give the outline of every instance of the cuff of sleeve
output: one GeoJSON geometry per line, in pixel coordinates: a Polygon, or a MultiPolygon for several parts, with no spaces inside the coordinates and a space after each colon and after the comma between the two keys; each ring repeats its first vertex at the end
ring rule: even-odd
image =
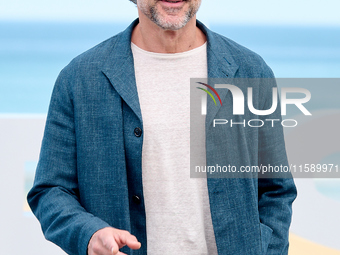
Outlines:
{"type": "Polygon", "coordinates": [[[80,255],[87,255],[87,252],[88,244],[90,240],[94,233],[101,229],[106,227],[110,227],[110,225],[104,221],[99,218],[95,217],[94,217],[82,227],[80,231],[80,234],[78,242],[78,250],[80,255]]]}

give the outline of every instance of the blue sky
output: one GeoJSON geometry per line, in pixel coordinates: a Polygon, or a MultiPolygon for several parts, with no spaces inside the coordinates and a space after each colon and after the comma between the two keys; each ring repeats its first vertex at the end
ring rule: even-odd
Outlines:
{"type": "MultiPolygon", "coordinates": [[[[285,25],[289,24],[312,25],[325,25],[340,26],[340,0],[287,0],[283,1],[273,0],[240,0],[236,1],[226,0],[202,0],[202,4],[201,9],[198,14],[198,18],[208,24],[215,22],[223,22],[233,24],[262,24],[285,25]]],[[[11,1],[0,0],[0,20],[31,20],[54,21],[116,21],[128,22],[137,16],[137,11],[135,6],[127,0],[61,0],[57,1],[37,0],[9,0],[11,1]]]]}

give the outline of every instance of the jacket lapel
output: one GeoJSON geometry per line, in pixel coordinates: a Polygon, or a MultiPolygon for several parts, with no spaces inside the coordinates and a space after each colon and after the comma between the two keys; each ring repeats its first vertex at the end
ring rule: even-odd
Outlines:
{"type": "Polygon", "coordinates": [[[134,112],[142,123],[142,118],[138,95],[136,86],[134,64],[133,57],[131,49],[131,36],[133,29],[138,23],[138,19],[136,19],[128,28],[117,36],[117,40],[115,44],[110,52],[108,52],[108,57],[102,69],[102,71],[110,81],[112,85],[126,103],[134,112]]]}
{"type": "MultiPolygon", "coordinates": [[[[203,25],[201,22],[197,21],[197,26],[206,34],[208,43],[207,47],[208,71],[208,82],[211,86],[215,87],[216,82],[220,79],[225,79],[227,78],[231,80],[235,77],[235,74],[239,67],[235,62],[233,58],[233,54],[226,49],[225,42],[213,32],[203,25]],[[212,77],[215,80],[211,80],[212,77]]],[[[221,106],[219,103],[216,107],[212,100],[207,100],[207,108],[206,125],[209,126],[212,122],[214,118],[219,110],[221,106]]],[[[226,102],[224,99],[229,91],[228,89],[216,89],[221,98],[222,102],[226,102]]]]}

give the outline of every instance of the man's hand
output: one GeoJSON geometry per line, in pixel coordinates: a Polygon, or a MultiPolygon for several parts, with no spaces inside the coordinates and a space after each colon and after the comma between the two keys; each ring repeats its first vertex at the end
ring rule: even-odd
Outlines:
{"type": "Polygon", "coordinates": [[[141,243],[137,239],[136,237],[132,235],[127,231],[114,228],[110,227],[105,228],[101,229],[94,233],[89,242],[88,247],[88,255],[127,255],[118,250],[126,245],[132,249],[138,249],[141,247],[141,243]]]}

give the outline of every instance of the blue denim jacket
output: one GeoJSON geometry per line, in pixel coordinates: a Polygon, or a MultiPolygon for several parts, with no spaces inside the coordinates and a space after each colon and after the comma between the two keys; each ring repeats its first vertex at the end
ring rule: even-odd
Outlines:
{"type": "MultiPolygon", "coordinates": [[[[69,254],[87,255],[87,244],[96,230],[109,226],[130,231],[143,244],[139,250],[121,249],[128,254],[147,254],[146,222],[143,196],[141,160],[143,137],[134,134],[136,128],[144,129],[135,81],[133,58],[130,45],[131,32],[139,20],[135,20],[125,31],[107,40],[79,56],[61,71],[54,88],[50,104],[42,146],[34,184],[28,195],[28,202],[33,212],[39,220],[46,238],[58,245],[69,254]]],[[[291,206],[296,196],[296,190],[293,179],[207,178],[212,221],[219,254],[231,255],[288,254],[288,232],[292,215],[291,206]]],[[[211,123],[213,118],[227,118],[225,111],[208,105],[206,137],[207,165],[217,162],[230,163],[239,166],[246,164],[252,165],[271,163],[287,164],[282,129],[262,129],[257,132],[247,132],[242,128],[224,132],[219,129],[213,129],[211,123]]],[[[197,21],[197,26],[207,35],[208,76],[219,78],[223,77],[234,78],[241,77],[252,78],[273,77],[272,72],[259,56],[230,40],[210,31],[201,23],[197,21]]],[[[260,85],[253,96],[268,98],[269,89],[260,85]]],[[[228,90],[223,90],[220,94],[221,98],[228,98],[228,90]]],[[[222,107],[232,107],[231,100],[227,100],[222,107]]],[[[268,109],[264,100],[263,109],[268,109]]]]}

